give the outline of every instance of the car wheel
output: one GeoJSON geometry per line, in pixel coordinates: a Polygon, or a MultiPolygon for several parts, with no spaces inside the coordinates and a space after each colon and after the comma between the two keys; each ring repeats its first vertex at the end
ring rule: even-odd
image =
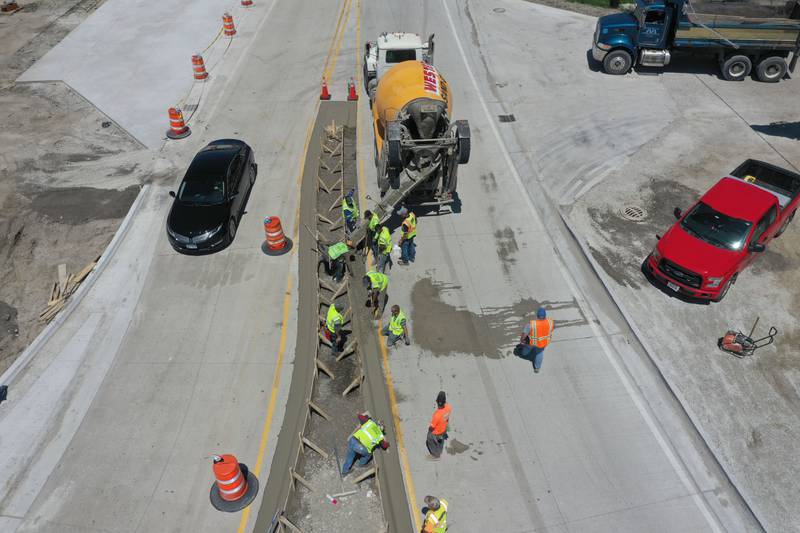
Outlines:
{"type": "Polygon", "coordinates": [[[722,290],[719,295],[715,301],[720,303],[724,299],[728,292],[731,286],[735,283],[738,273],[732,276],[724,286],[722,290]]]}
{"type": "Polygon", "coordinates": [[[774,237],[775,238],[780,237],[784,232],[792,220],[796,211],[793,211],[792,213],[782,225],[776,233],[774,237]]]}
{"type": "Polygon", "coordinates": [[[786,61],[781,57],[772,56],[774,57],[769,57],[760,62],[756,71],[756,76],[760,82],[775,83],[781,80],[786,74],[788,67],[786,61]]]}
{"type": "Polygon", "coordinates": [[[631,54],[624,50],[616,50],[606,55],[606,56],[603,60],[604,71],[608,74],[615,75],[623,75],[628,73],[632,65],[632,58],[631,54]]]}
{"type": "Polygon", "coordinates": [[[752,62],[747,56],[741,55],[735,55],[728,58],[722,65],[722,74],[724,79],[728,81],[741,81],[749,75],[752,69],[752,62]]]}
{"type": "Polygon", "coordinates": [[[237,229],[237,224],[235,218],[232,217],[229,222],[228,233],[228,239],[229,243],[232,243],[235,237],[237,229]]]}

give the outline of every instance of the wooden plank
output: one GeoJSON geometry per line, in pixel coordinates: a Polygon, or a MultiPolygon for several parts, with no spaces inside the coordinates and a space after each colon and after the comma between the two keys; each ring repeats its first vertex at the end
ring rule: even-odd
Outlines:
{"type": "Polygon", "coordinates": [[[61,294],[65,293],[66,284],[67,280],[67,275],[66,264],[59,264],[57,268],[58,276],[58,280],[61,294]]]}
{"type": "Polygon", "coordinates": [[[308,439],[308,438],[301,435],[301,441],[307,446],[316,452],[320,455],[327,460],[329,456],[328,453],[323,450],[317,445],[308,439]]]}
{"type": "Polygon", "coordinates": [[[99,258],[89,263],[80,271],[75,275],[76,281],[76,285],[81,283],[95,267],[99,258]]]}

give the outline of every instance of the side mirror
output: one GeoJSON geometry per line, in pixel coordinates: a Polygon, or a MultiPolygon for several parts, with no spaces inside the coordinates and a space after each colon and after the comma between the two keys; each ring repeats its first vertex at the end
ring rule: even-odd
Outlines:
{"type": "Polygon", "coordinates": [[[760,253],[765,251],[765,245],[761,243],[750,243],[748,247],[748,252],[753,252],[760,253]]]}
{"type": "Polygon", "coordinates": [[[169,195],[174,198],[176,197],[176,193],[173,191],[169,191],[169,195]]]}
{"type": "Polygon", "coordinates": [[[673,214],[676,219],[680,219],[682,215],[682,212],[680,208],[676,207],[675,207],[673,211],[673,214]]]}

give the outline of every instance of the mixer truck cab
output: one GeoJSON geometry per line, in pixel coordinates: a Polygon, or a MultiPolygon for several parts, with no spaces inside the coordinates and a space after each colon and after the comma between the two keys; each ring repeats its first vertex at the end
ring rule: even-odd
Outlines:
{"type": "Polygon", "coordinates": [[[729,175],[721,179],[684,213],[676,207],[674,213],[677,221],[658,241],[653,251],[644,261],[643,270],[647,277],[676,293],[702,300],[721,301],[742,271],[765,250],[770,241],[783,233],[793,218],[800,198],[800,175],[764,162],[747,160],[729,175]]]}
{"type": "Polygon", "coordinates": [[[365,43],[363,70],[364,87],[372,103],[377,84],[384,73],[397,64],[406,61],[421,61],[433,65],[434,35],[430,35],[427,41],[423,42],[419,34],[413,33],[398,32],[390,33],[385,32],[380,35],[377,40],[365,43]]]}
{"type": "Polygon", "coordinates": [[[458,166],[468,162],[470,154],[470,130],[467,120],[450,121],[453,114],[453,97],[448,83],[432,65],[421,61],[405,61],[394,66],[383,75],[377,85],[372,110],[375,158],[378,184],[382,197],[391,189],[397,192],[384,201],[392,203],[401,200],[413,205],[439,206],[451,203],[456,189],[458,166]]]}
{"type": "Polygon", "coordinates": [[[777,82],[794,69],[800,50],[800,0],[772,4],[737,2],[690,2],[686,0],[636,0],[635,9],[598,18],[593,40],[592,55],[595,60],[601,62],[607,74],[624,75],[636,64],[647,67],[665,67],[678,54],[707,54],[717,57],[723,78],[730,81],[741,81],[754,70],[758,79],[764,82],[777,82]]]}

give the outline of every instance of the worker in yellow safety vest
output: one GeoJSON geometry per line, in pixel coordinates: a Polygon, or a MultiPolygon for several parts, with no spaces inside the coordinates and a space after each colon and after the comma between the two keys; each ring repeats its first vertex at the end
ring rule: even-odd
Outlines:
{"type": "Polygon", "coordinates": [[[425,519],[421,533],[445,533],[447,529],[447,511],[448,505],[446,500],[429,495],[424,498],[427,511],[425,515],[425,519]]]}
{"type": "Polygon", "coordinates": [[[369,292],[369,298],[370,304],[373,309],[376,316],[380,315],[388,297],[385,293],[389,283],[389,277],[383,273],[372,270],[366,273],[362,280],[364,286],[369,292]],[[381,305],[381,295],[383,295],[383,305],[381,305]]]}
{"type": "Polygon", "coordinates": [[[326,319],[324,324],[323,333],[327,340],[331,341],[331,355],[334,356],[338,355],[341,346],[344,340],[342,332],[342,327],[344,324],[344,318],[337,308],[337,304],[333,303],[328,308],[326,319]]]}
{"type": "Polygon", "coordinates": [[[352,243],[348,241],[346,242],[340,242],[330,245],[323,249],[323,255],[318,263],[324,266],[326,274],[330,276],[337,282],[341,281],[344,275],[346,264],[345,260],[347,252],[352,248],[352,243]]]}
{"type": "Polygon", "coordinates": [[[354,191],[350,190],[342,199],[342,213],[345,223],[347,233],[353,232],[358,222],[360,215],[359,209],[354,197],[354,191]]]}
{"type": "Polygon", "coordinates": [[[392,265],[391,254],[393,246],[389,229],[384,225],[378,225],[378,239],[377,246],[378,250],[377,269],[384,273],[387,264],[392,265]]]}
{"type": "Polygon", "coordinates": [[[365,256],[370,251],[372,251],[374,260],[377,261],[378,255],[376,246],[377,242],[377,229],[380,222],[379,216],[370,210],[366,210],[364,213],[364,219],[367,225],[366,238],[366,245],[363,252],[365,256]]]}
{"type": "Polygon", "coordinates": [[[351,435],[348,440],[348,451],[341,471],[342,475],[346,475],[351,469],[356,457],[358,457],[358,466],[363,466],[371,461],[374,449],[379,446],[384,450],[388,449],[389,445],[385,438],[385,430],[383,424],[372,419],[368,413],[357,415],[360,425],[351,435]]]}
{"type": "Polygon", "coordinates": [[[533,364],[535,374],[540,371],[543,360],[543,355],[544,351],[551,339],[554,328],[554,323],[552,319],[547,317],[546,309],[540,307],[537,312],[537,318],[529,322],[525,327],[522,334],[518,348],[521,356],[524,358],[529,358],[533,355],[533,364]]]}
{"type": "Polygon", "coordinates": [[[393,305],[391,309],[391,315],[389,321],[382,330],[382,334],[387,338],[387,347],[391,347],[401,338],[403,338],[406,345],[410,345],[410,341],[408,332],[407,319],[405,314],[398,305],[393,305]]]}
{"type": "Polygon", "coordinates": [[[402,216],[406,216],[402,223],[402,233],[400,242],[401,254],[400,264],[406,265],[415,261],[416,251],[416,246],[414,240],[417,234],[417,220],[414,213],[404,207],[397,212],[402,216]]]}

